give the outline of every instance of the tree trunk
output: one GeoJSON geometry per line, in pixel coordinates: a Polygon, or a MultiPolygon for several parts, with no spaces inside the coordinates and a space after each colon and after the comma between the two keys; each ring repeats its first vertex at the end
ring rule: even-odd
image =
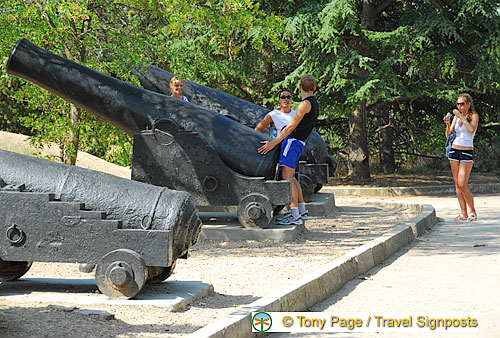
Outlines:
{"type": "Polygon", "coordinates": [[[356,180],[364,180],[370,178],[369,155],[366,131],[366,101],[361,101],[353,112],[352,111],[349,117],[349,126],[350,130],[349,143],[349,158],[348,163],[349,177],[356,180]]]}
{"type": "Polygon", "coordinates": [[[70,118],[71,124],[70,133],[70,137],[69,141],[73,147],[74,152],[70,152],[67,159],[66,163],[71,165],[75,165],[79,148],[80,136],[81,109],[70,103],[70,118]]]}
{"type": "Polygon", "coordinates": [[[393,144],[392,131],[390,127],[388,127],[389,123],[389,107],[384,107],[386,108],[378,110],[378,119],[377,117],[378,126],[380,130],[378,134],[378,141],[380,168],[382,173],[387,174],[391,174],[395,172],[396,166],[394,156],[393,144]]]}
{"type": "MultiPolygon", "coordinates": [[[[350,113],[349,120],[350,135],[349,138],[348,173],[349,177],[355,180],[362,180],[370,178],[369,158],[369,154],[366,131],[366,101],[360,101],[355,110],[350,113]]],[[[378,1],[364,1],[360,17],[361,25],[371,30],[375,25],[376,8],[378,1]]],[[[363,43],[355,39],[354,41],[360,42],[353,46],[361,55],[365,55],[366,51],[363,43]]],[[[358,66],[356,72],[358,77],[367,77],[370,75],[363,69],[358,66]]]]}

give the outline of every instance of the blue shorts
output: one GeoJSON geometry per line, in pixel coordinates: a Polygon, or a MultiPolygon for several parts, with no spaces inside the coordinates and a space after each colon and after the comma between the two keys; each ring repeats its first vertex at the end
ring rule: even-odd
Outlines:
{"type": "Polygon", "coordinates": [[[469,162],[473,162],[474,160],[474,151],[472,150],[462,150],[451,148],[449,152],[449,154],[448,158],[450,161],[469,162]]]}
{"type": "Polygon", "coordinates": [[[279,165],[289,167],[287,168],[297,169],[299,159],[305,149],[305,142],[287,136],[282,142],[281,147],[281,151],[279,161],[279,165]]]}

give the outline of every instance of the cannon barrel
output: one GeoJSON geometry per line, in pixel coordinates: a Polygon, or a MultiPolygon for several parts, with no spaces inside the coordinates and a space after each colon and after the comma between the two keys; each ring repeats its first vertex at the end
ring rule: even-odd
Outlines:
{"type": "MultiPolygon", "coordinates": [[[[183,92],[189,99],[193,103],[233,119],[251,128],[255,127],[269,111],[268,109],[237,97],[197,83],[189,80],[185,80],[183,92]]],[[[169,85],[171,78],[176,75],[172,73],[152,65],[150,65],[142,69],[133,69],[132,72],[139,80],[142,86],[146,89],[165,94],[170,96],[171,92],[169,85]]],[[[319,133],[313,131],[306,142],[306,149],[301,157],[301,160],[316,164],[321,163],[327,163],[329,167],[329,175],[333,177],[337,167],[338,161],[328,154],[326,146],[319,133]]]]}
{"type": "Polygon", "coordinates": [[[196,210],[189,194],[122,178],[112,175],[87,169],[49,161],[3,150],[0,150],[0,187],[6,184],[13,185],[25,185],[25,190],[41,193],[48,193],[55,194],[55,198],[64,202],[78,202],[85,203],[86,208],[106,212],[107,219],[121,220],[123,229],[138,229],[169,230],[173,231],[173,256],[174,260],[187,254],[188,250],[197,241],[201,228],[201,222],[197,215],[196,210]]]}
{"type": "Polygon", "coordinates": [[[196,132],[213,148],[228,167],[241,174],[254,177],[269,177],[274,171],[273,157],[275,150],[265,155],[258,154],[257,149],[260,145],[260,141],[270,139],[257,132],[230,119],[202,107],[132,85],[53,54],[37,46],[25,39],[20,39],[13,48],[7,64],[7,73],[28,80],[66,100],[105,120],[131,135],[146,129],[151,129],[155,122],[161,119],[168,119],[174,122],[183,130],[196,132]]]}

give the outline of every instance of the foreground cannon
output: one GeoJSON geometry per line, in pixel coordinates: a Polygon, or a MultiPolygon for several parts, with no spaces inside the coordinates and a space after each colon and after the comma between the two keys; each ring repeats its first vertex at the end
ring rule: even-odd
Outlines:
{"type": "MultiPolygon", "coordinates": [[[[205,86],[189,80],[185,80],[184,85],[183,94],[187,96],[191,102],[239,122],[253,129],[270,110],[234,96],[205,86]]],[[[328,164],[328,172],[327,176],[334,176],[337,167],[338,161],[327,153],[326,145],[319,134],[313,131],[306,142],[306,149],[301,157],[301,161],[304,161],[310,164],[319,164],[324,163],[328,164]]],[[[135,69],[131,71],[139,80],[143,87],[153,91],[170,95],[171,91],[169,85],[170,81],[174,74],[150,64],[146,69],[135,69]]],[[[328,183],[324,173],[320,168],[315,168],[312,166],[305,168],[303,162],[298,171],[304,174],[311,179],[316,184],[328,183]]]]}
{"type": "Polygon", "coordinates": [[[275,207],[291,203],[291,183],[268,180],[274,177],[278,151],[273,151],[265,155],[256,153],[261,140],[269,138],[237,122],[202,107],[134,86],[45,51],[25,39],[20,39],[12,51],[7,64],[7,73],[30,81],[76,105],[106,120],[134,137],[132,179],[147,183],[190,192],[197,205],[238,205],[238,217],[242,225],[249,227],[265,227],[271,221],[275,207]]]}
{"type": "Polygon", "coordinates": [[[28,271],[32,261],[51,262],[73,262],[96,266],[95,271],[97,285],[102,292],[112,298],[131,298],[139,292],[145,283],[158,283],[169,277],[178,258],[187,258],[189,249],[198,239],[201,229],[201,223],[189,194],[125,179],[108,174],[52,162],[6,151],[0,150],[0,273],[0,281],[15,280],[28,271]]]}

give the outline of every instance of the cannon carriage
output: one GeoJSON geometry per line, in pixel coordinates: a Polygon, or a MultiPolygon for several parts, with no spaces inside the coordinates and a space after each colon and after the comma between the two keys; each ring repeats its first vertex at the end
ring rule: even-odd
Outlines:
{"type": "Polygon", "coordinates": [[[18,279],[28,271],[32,262],[59,262],[82,263],[95,269],[96,282],[100,291],[111,298],[132,298],[148,283],[159,283],[170,276],[178,258],[187,258],[190,247],[197,242],[201,229],[201,223],[189,194],[125,179],[87,169],[70,166],[0,150],[0,281],[9,281],[18,279]]]}

